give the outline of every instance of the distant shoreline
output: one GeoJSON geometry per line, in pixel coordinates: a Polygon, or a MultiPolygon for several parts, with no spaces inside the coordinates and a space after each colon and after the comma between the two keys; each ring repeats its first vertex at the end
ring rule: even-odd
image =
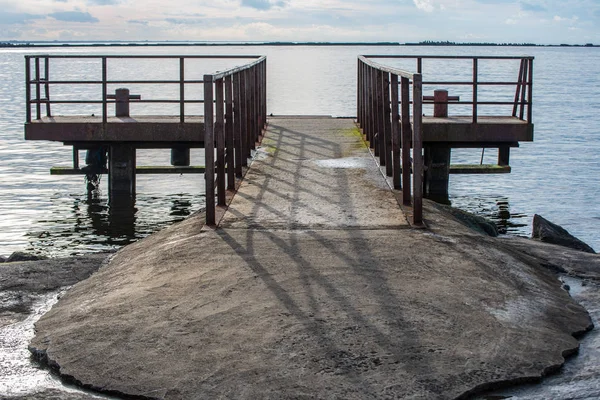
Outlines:
{"type": "Polygon", "coordinates": [[[600,45],[596,45],[591,43],[583,44],[545,44],[523,43],[462,43],[442,41],[427,41],[411,43],[389,42],[238,42],[159,42],[138,42],[116,41],[66,41],[62,42],[54,41],[49,42],[45,41],[34,42],[18,41],[8,41],[4,42],[0,42],[0,48],[29,48],[33,47],[37,48],[54,47],[161,47],[165,46],[178,47],[196,46],[200,47],[237,46],[430,46],[459,47],[463,46],[480,47],[600,47],[600,45]]]}

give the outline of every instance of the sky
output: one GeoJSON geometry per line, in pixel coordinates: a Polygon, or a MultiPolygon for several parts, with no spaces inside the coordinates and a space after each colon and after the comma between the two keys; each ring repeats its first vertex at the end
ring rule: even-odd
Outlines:
{"type": "Polygon", "coordinates": [[[36,41],[45,40],[206,41],[315,41],[360,42],[389,41],[402,43],[429,40],[439,41],[556,44],[600,44],[600,0],[220,0],[208,1],[198,0],[0,0],[0,41],[15,40],[36,41]]]}

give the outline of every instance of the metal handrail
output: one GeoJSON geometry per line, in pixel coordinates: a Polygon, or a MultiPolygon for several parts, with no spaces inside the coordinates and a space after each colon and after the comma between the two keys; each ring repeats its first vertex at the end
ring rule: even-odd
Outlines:
{"type": "Polygon", "coordinates": [[[143,84],[180,85],[179,100],[167,99],[147,99],[135,100],[139,103],[149,103],[180,104],[179,118],[181,123],[185,122],[185,104],[202,104],[204,99],[185,99],[185,85],[196,84],[204,84],[204,80],[195,79],[186,81],[184,74],[185,61],[189,59],[255,59],[260,60],[262,56],[254,55],[52,55],[45,54],[41,55],[25,55],[26,67],[26,122],[30,123],[32,119],[32,107],[35,106],[35,119],[42,119],[42,113],[41,105],[46,104],[45,117],[52,117],[51,104],[102,104],[102,122],[107,124],[107,105],[116,102],[108,99],[107,86],[118,84],[143,84]],[[179,59],[179,79],[167,80],[111,80],[107,79],[108,71],[108,61],[113,59],[179,59]],[[49,74],[51,59],[96,59],[101,60],[101,72],[102,78],[98,80],[51,80],[49,74]],[[102,85],[101,100],[84,100],[80,99],[62,100],[55,100],[50,98],[50,85],[102,85]],[[44,67],[40,68],[42,60],[44,67]],[[42,97],[42,88],[45,92],[42,97]]]}
{"type": "Polygon", "coordinates": [[[227,198],[227,191],[236,190],[236,178],[242,178],[243,168],[248,165],[248,160],[260,139],[266,124],[267,113],[266,102],[266,57],[261,57],[249,64],[213,74],[203,75],[204,83],[205,149],[206,225],[214,226],[217,221],[217,208],[226,206],[227,198]]]}
{"type": "MultiPolygon", "coordinates": [[[[441,55],[363,55],[363,59],[414,59],[416,63],[416,69],[417,73],[423,73],[423,60],[470,60],[472,64],[473,79],[469,81],[423,81],[422,85],[470,86],[472,90],[472,101],[458,101],[451,103],[458,105],[472,105],[472,123],[478,123],[478,105],[513,105],[512,116],[532,124],[533,88],[533,63],[534,57],[530,56],[463,56],[441,55]],[[478,60],[520,60],[519,72],[517,81],[479,81],[478,60]],[[478,86],[512,86],[516,87],[514,101],[480,101],[478,86]]],[[[392,73],[402,70],[383,65],[383,70],[392,73]]],[[[382,65],[370,60],[374,65],[380,66],[382,65]]],[[[437,104],[426,100],[425,104],[437,104]]]]}
{"type": "Polygon", "coordinates": [[[393,177],[394,188],[403,190],[403,203],[413,207],[412,220],[414,225],[422,225],[423,172],[422,131],[422,74],[378,64],[364,56],[358,56],[357,121],[361,127],[375,155],[379,157],[380,165],[386,167],[386,174],[393,177]],[[410,87],[412,87],[412,102],[410,100],[410,87]],[[411,146],[413,150],[412,161],[410,152],[411,146]],[[411,197],[411,171],[412,173],[412,193],[411,197]],[[412,114],[410,109],[412,103],[412,114]]]}

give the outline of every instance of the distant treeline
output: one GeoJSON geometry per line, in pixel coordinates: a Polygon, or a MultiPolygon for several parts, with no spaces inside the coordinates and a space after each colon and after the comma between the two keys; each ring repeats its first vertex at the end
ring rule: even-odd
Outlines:
{"type": "Polygon", "coordinates": [[[92,41],[40,42],[35,43],[18,41],[0,42],[0,48],[5,47],[55,47],[62,46],[85,47],[124,46],[515,46],[530,47],[534,46],[547,47],[600,47],[600,46],[589,43],[583,45],[577,44],[542,45],[531,43],[507,43],[473,42],[433,41],[428,40],[414,43],[386,42],[279,42],[242,42],[238,43],[232,42],[145,42],[134,42],[114,41],[100,42],[92,41]]]}
{"type": "Polygon", "coordinates": [[[591,43],[588,43],[584,45],[576,44],[545,45],[541,45],[533,43],[503,43],[481,42],[463,42],[441,41],[432,41],[428,40],[414,43],[405,43],[406,46],[517,46],[530,47],[534,46],[547,47],[555,47],[559,46],[564,47],[599,47],[591,43]]]}

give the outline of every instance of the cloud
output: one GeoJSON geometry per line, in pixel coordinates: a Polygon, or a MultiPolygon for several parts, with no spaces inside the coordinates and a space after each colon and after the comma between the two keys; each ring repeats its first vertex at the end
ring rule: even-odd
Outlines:
{"type": "MultiPolygon", "coordinates": [[[[116,5],[122,3],[122,0],[88,0],[88,3],[91,5],[116,5]]],[[[66,3],[66,0],[58,0],[61,1],[65,1],[66,3]]]]}
{"type": "Polygon", "coordinates": [[[552,19],[556,22],[573,22],[573,23],[579,20],[580,19],[576,16],[571,17],[573,18],[566,18],[556,15],[552,19]]]}
{"type": "Polygon", "coordinates": [[[534,12],[542,12],[546,11],[546,8],[542,6],[537,4],[533,4],[525,2],[522,2],[521,4],[520,2],[521,10],[525,11],[534,12]]]}
{"type": "Polygon", "coordinates": [[[127,22],[131,24],[137,24],[145,26],[146,26],[150,23],[148,21],[140,20],[128,20],[127,22]]]}
{"type": "Polygon", "coordinates": [[[40,15],[25,13],[18,13],[4,12],[0,14],[0,24],[10,25],[15,24],[22,24],[26,23],[31,20],[40,19],[46,18],[44,16],[40,15]]]}
{"type": "Polygon", "coordinates": [[[270,0],[241,0],[241,6],[253,8],[259,10],[268,10],[274,7],[283,7],[287,4],[283,1],[279,1],[273,2],[270,0]]]}
{"type": "Polygon", "coordinates": [[[166,18],[165,21],[171,24],[180,25],[195,25],[199,24],[203,22],[203,20],[199,18],[166,18]]]}
{"type": "Polygon", "coordinates": [[[100,21],[87,12],[75,11],[65,11],[61,12],[55,12],[47,15],[59,21],[69,22],[90,23],[96,23],[100,21]]]}
{"type": "Polygon", "coordinates": [[[413,0],[414,3],[417,8],[426,12],[432,12],[434,11],[434,7],[430,0],[413,0]]]}

